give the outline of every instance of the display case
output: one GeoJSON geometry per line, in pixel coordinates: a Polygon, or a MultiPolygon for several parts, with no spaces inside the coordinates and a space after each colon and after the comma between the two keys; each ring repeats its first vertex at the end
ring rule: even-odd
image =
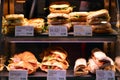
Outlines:
{"type": "MultiPolygon", "coordinates": [[[[25,51],[29,51],[32,52],[38,61],[38,62],[42,63],[41,55],[43,51],[45,51],[50,47],[60,47],[64,49],[67,53],[67,57],[69,65],[68,69],[66,71],[66,80],[96,80],[96,75],[92,73],[89,72],[87,75],[74,75],[74,71],[75,61],[79,58],[85,58],[87,62],[88,62],[92,55],[92,50],[96,48],[100,49],[101,50],[109,57],[114,61],[115,61],[116,56],[118,56],[120,55],[119,50],[119,26],[120,28],[119,21],[119,16],[120,12],[119,7],[119,0],[97,0],[99,1],[93,0],[63,0],[69,2],[74,8],[73,7],[73,12],[87,12],[94,11],[102,9],[105,9],[109,11],[110,19],[110,23],[113,31],[112,33],[108,33],[100,34],[93,33],[92,36],[74,36],[74,33],[69,31],[67,36],[49,36],[49,33],[43,32],[43,33],[32,36],[15,36],[15,33],[9,35],[3,34],[2,29],[4,28],[0,27],[0,41],[1,39],[0,46],[0,54],[4,56],[6,60],[4,64],[6,65],[2,71],[0,71],[0,79],[3,80],[8,80],[9,78],[9,71],[6,67],[9,63],[10,58],[14,56],[13,55],[21,53],[25,51]],[[85,1],[86,5],[86,6],[82,5],[85,1]]],[[[25,18],[29,19],[38,18],[44,18],[45,22],[47,21],[47,17],[50,13],[49,9],[48,9],[50,4],[53,2],[60,1],[58,0],[11,0],[1,0],[0,5],[0,26],[3,26],[1,21],[3,20],[3,16],[7,15],[8,14],[24,14],[25,18]]],[[[38,68],[34,74],[27,75],[29,80],[34,80],[34,79],[38,80],[42,79],[43,80],[47,80],[47,72],[42,71],[41,68],[38,68]]],[[[118,80],[120,79],[120,73],[117,69],[117,71],[115,71],[115,79],[118,80]]]]}

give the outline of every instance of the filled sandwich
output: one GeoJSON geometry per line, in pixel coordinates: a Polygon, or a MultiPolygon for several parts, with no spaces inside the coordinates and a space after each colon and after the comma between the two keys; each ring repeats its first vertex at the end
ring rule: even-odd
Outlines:
{"type": "Polygon", "coordinates": [[[49,69],[56,70],[64,70],[68,69],[69,65],[68,61],[67,60],[67,52],[63,49],[60,47],[51,47],[43,51],[43,53],[40,53],[43,55],[42,60],[40,67],[41,70],[47,72],[48,72],[49,69]]]}
{"type": "Polygon", "coordinates": [[[39,63],[40,64],[37,60],[35,56],[33,55],[34,54],[28,51],[25,51],[25,52],[17,54],[16,54],[11,58],[9,63],[7,67],[8,72],[10,70],[28,70],[28,74],[32,74],[36,72],[36,71],[39,67],[39,63]]]}
{"type": "Polygon", "coordinates": [[[59,2],[54,2],[50,4],[49,9],[51,13],[68,13],[72,12],[73,8],[70,6],[69,2],[65,1],[57,1],[59,2]]]}
{"type": "Polygon", "coordinates": [[[82,58],[78,58],[75,62],[74,71],[74,75],[80,76],[83,75],[87,75],[89,71],[88,70],[87,63],[86,59],[82,58]]]}
{"type": "Polygon", "coordinates": [[[93,11],[89,12],[89,15],[87,17],[87,23],[90,24],[97,24],[102,22],[103,21],[109,22],[110,20],[110,16],[108,10],[104,9],[100,9],[102,10],[93,11]]]}

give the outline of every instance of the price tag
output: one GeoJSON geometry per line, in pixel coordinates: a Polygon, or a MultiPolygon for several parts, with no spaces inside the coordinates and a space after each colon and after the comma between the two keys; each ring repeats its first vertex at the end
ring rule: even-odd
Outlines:
{"type": "Polygon", "coordinates": [[[115,80],[115,75],[114,71],[106,70],[96,70],[96,80],[115,80]]]}
{"type": "Polygon", "coordinates": [[[48,70],[47,76],[47,80],[66,80],[66,70],[48,70]]]}
{"type": "Polygon", "coordinates": [[[15,36],[34,36],[34,27],[30,26],[16,26],[15,29],[15,36]]]}
{"type": "Polygon", "coordinates": [[[50,25],[49,28],[49,36],[67,36],[68,35],[68,31],[66,26],[58,25],[50,25]]]}
{"type": "Polygon", "coordinates": [[[9,71],[9,80],[29,80],[27,79],[28,77],[28,71],[26,70],[13,70],[9,71]]]}
{"type": "Polygon", "coordinates": [[[90,26],[84,25],[74,25],[74,36],[92,36],[92,28],[90,26]]]}

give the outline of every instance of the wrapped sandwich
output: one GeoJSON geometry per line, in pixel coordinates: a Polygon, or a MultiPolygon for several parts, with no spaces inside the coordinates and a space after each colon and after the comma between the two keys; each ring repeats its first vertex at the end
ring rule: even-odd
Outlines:
{"type": "MultiPolygon", "coordinates": [[[[94,63],[96,65],[95,69],[93,69],[95,73],[95,71],[96,69],[109,70],[115,71],[115,66],[113,60],[109,57],[102,51],[99,49],[96,48],[92,50],[92,54],[91,57],[92,61],[89,61],[89,66],[90,66],[94,63]]],[[[89,68],[92,69],[92,68],[93,67],[89,68]]],[[[90,69],[90,71],[91,71],[91,70],[90,69]]]]}
{"type": "Polygon", "coordinates": [[[64,70],[68,69],[69,65],[67,59],[67,52],[63,49],[60,47],[51,47],[43,51],[43,53],[40,53],[43,55],[42,60],[40,67],[41,70],[46,72],[50,69],[55,70],[64,70]]]}
{"type": "Polygon", "coordinates": [[[78,75],[79,76],[83,75],[87,75],[89,71],[88,70],[87,63],[85,59],[83,58],[78,58],[75,62],[74,71],[74,75],[78,75]]]}
{"type": "Polygon", "coordinates": [[[35,56],[30,52],[29,51],[25,51],[25,52],[17,54],[16,54],[12,57],[10,62],[7,67],[8,71],[11,70],[28,70],[28,74],[33,74],[35,72],[37,72],[35,71],[39,68],[39,64],[40,64],[37,60],[35,56]]]}

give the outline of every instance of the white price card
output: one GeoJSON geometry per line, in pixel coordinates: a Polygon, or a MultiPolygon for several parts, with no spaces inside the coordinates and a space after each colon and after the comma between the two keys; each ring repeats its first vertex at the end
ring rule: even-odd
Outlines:
{"type": "Polygon", "coordinates": [[[48,70],[47,76],[47,80],[66,80],[66,70],[48,70]]]}
{"type": "Polygon", "coordinates": [[[110,70],[96,70],[96,80],[115,80],[115,72],[110,70]]]}
{"type": "Polygon", "coordinates": [[[28,77],[28,71],[26,70],[13,70],[9,71],[9,80],[29,80],[27,79],[28,77]]]}
{"type": "Polygon", "coordinates": [[[74,36],[92,36],[92,30],[91,26],[85,25],[74,25],[73,28],[74,26],[73,30],[74,28],[74,36]]]}
{"type": "Polygon", "coordinates": [[[68,31],[66,26],[58,25],[52,25],[48,26],[49,28],[49,36],[67,36],[68,35],[68,31]]]}
{"type": "Polygon", "coordinates": [[[34,27],[32,26],[16,26],[15,29],[15,36],[34,36],[34,27]]]}

